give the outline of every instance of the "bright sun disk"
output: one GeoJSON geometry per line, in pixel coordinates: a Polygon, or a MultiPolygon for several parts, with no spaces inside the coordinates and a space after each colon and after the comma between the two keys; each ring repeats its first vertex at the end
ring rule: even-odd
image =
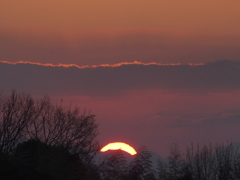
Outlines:
{"type": "Polygon", "coordinates": [[[134,155],[137,154],[137,153],[134,148],[127,144],[122,142],[113,142],[115,143],[110,143],[105,146],[99,151],[104,152],[105,152],[109,150],[121,150],[126,152],[130,154],[130,155],[134,155]]]}

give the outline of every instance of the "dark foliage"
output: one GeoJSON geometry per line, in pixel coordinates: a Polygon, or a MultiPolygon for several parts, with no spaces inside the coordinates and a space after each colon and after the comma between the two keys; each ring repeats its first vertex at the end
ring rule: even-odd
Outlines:
{"type": "Polygon", "coordinates": [[[198,180],[210,180],[214,179],[221,180],[234,180],[239,179],[239,156],[238,149],[234,147],[230,142],[226,145],[222,144],[218,144],[212,145],[212,144],[201,146],[197,145],[197,147],[192,146],[187,148],[187,150],[184,155],[179,152],[178,148],[175,143],[171,149],[170,155],[167,162],[159,161],[158,168],[158,173],[159,179],[166,180],[193,180],[191,179],[198,180]]]}
{"type": "Polygon", "coordinates": [[[134,160],[130,163],[129,168],[129,172],[128,179],[135,180],[154,180],[155,178],[153,173],[151,157],[151,154],[145,146],[142,146],[137,152],[137,156],[136,154],[134,160]]]}
{"type": "Polygon", "coordinates": [[[120,150],[116,151],[114,151],[109,158],[107,158],[105,162],[104,161],[102,165],[100,170],[102,179],[107,180],[122,180],[126,179],[127,173],[127,161],[124,152],[120,150]]]}
{"type": "Polygon", "coordinates": [[[94,115],[84,112],[80,114],[79,108],[65,107],[61,104],[59,105],[51,103],[50,98],[46,97],[42,99],[34,99],[31,95],[17,94],[14,90],[10,96],[4,96],[0,95],[0,179],[33,179],[37,180],[44,179],[68,180],[75,179],[85,179],[87,180],[99,178],[99,174],[96,170],[96,166],[93,160],[95,153],[100,149],[96,138],[98,134],[97,126],[94,115]]]}

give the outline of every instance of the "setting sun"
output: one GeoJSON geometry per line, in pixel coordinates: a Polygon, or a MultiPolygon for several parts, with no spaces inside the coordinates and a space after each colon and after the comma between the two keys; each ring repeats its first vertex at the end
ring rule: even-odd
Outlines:
{"type": "Polygon", "coordinates": [[[134,148],[127,144],[122,142],[113,142],[115,143],[110,143],[105,146],[99,151],[104,152],[105,152],[109,150],[122,150],[132,155],[138,154],[137,153],[134,148]]]}

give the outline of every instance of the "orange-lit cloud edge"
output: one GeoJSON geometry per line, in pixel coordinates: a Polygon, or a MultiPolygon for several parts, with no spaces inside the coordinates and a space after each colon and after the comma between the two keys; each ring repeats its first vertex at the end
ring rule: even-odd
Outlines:
{"type": "MultiPolygon", "coordinates": [[[[59,63],[61,64],[43,63],[34,62],[24,61],[11,62],[7,61],[0,61],[0,63],[10,64],[14,65],[21,64],[27,64],[43,66],[56,67],[63,67],[67,68],[74,67],[81,69],[90,68],[107,67],[117,67],[125,65],[146,65],[144,66],[152,65],[165,66],[169,66],[184,65],[180,63],[178,63],[165,64],[153,62],[145,63],[137,61],[129,62],[124,62],[113,64],[107,64],[91,65],[87,65],[81,66],[74,64],[65,64],[59,63]]],[[[204,63],[188,63],[185,65],[193,66],[204,65],[204,63]]]]}
{"type": "Polygon", "coordinates": [[[137,153],[135,149],[131,146],[128,144],[121,142],[112,142],[114,143],[110,143],[106,145],[99,151],[104,152],[105,152],[109,150],[121,150],[126,152],[130,154],[131,155],[136,155],[137,153]]]}

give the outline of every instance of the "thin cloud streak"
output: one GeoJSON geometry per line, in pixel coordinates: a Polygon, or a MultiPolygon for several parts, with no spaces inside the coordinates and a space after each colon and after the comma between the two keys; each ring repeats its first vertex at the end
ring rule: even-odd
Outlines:
{"type": "Polygon", "coordinates": [[[157,63],[142,63],[138,62],[128,63],[122,63],[110,65],[102,65],[90,67],[80,67],[73,65],[58,65],[24,62],[12,63],[8,62],[0,63],[2,87],[9,89],[17,88],[33,92],[55,94],[67,94],[93,96],[111,96],[122,95],[128,91],[158,89],[162,91],[171,92],[193,93],[200,92],[224,92],[238,90],[240,87],[240,62],[236,61],[229,61],[219,61],[202,65],[161,65],[157,63]]]}
{"type": "MultiPolygon", "coordinates": [[[[131,62],[123,62],[115,64],[107,64],[93,65],[89,65],[81,66],[74,64],[60,64],[42,63],[33,62],[25,61],[10,62],[8,61],[0,61],[0,63],[13,64],[11,65],[24,64],[37,65],[41,66],[58,67],[63,67],[67,68],[74,67],[81,69],[88,68],[108,67],[117,67],[125,65],[142,65],[147,66],[151,65],[166,66],[172,66],[182,65],[184,64],[179,63],[175,63],[165,64],[153,62],[145,63],[137,61],[131,62]]],[[[204,63],[188,63],[184,65],[186,65],[193,66],[204,65],[204,63]]]]}
{"type": "Polygon", "coordinates": [[[239,47],[240,49],[239,37],[235,36],[214,36],[184,33],[178,32],[164,32],[160,30],[138,29],[124,30],[126,29],[108,29],[100,31],[91,31],[89,34],[83,31],[71,32],[61,32],[60,30],[55,33],[45,30],[38,32],[27,30],[12,31],[0,30],[0,60],[3,61],[13,62],[24,61],[47,64],[75,64],[79,66],[107,64],[111,65],[123,62],[132,62],[136,61],[146,63],[154,62],[162,64],[181,63],[185,64],[189,63],[199,63],[212,62],[221,59],[231,59],[240,60],[239,47]]]}

